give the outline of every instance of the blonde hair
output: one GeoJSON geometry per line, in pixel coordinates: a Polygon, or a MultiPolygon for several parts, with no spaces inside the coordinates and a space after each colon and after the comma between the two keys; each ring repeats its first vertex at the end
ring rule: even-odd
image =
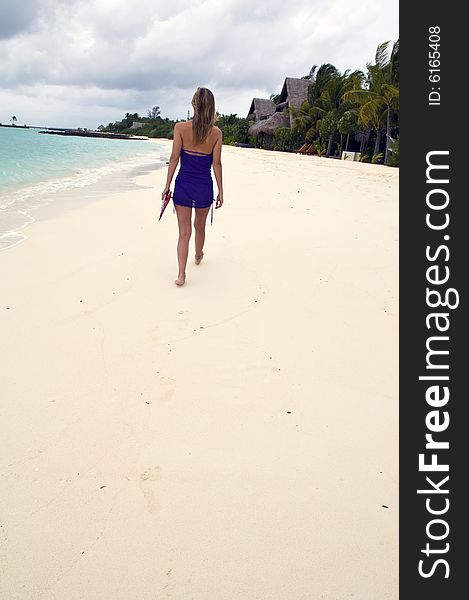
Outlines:
{"type": "Polygon", "coordinates": [[[215,122],[216,117],[215,110],[215,101],[213,93],[208,88],[198,87],[192,99],[192,105],[194,109],[194,115],[192,125],[193,136],[195,145],[203,143],[208,135],[215,122]]]}

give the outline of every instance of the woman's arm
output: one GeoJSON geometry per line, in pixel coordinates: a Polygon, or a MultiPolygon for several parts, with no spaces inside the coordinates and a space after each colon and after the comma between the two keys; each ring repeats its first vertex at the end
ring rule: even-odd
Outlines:
{"type": "Polygon", "coordinates": [[[162,194],[163,197],[170,188],[171,183],[180,158],[180,152],[182,145],[182,137],[180,131],[180,124],[176,123],[174,128],[173,135],[173,142],[171,154],[169,161],[166,184],[162,194]]]}
{"type": "Polygon", "coordinates": [[[219,134],[213,150],[213,169],[215,176],[219,193],[218,194],[216,203],[215,208],[221,207],[223,203],[223,193],[222,170],[221,156],[222,144],[222,133],[220,129],[219,134]]]}

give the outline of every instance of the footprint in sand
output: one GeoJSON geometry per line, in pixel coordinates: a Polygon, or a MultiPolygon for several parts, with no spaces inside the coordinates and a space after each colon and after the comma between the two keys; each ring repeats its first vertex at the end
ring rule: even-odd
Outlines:
{"type": "Polygon", "coordinates": [[[156,508],[156,503],[155,492],[154,488],[155,482],[159,480],[161,476],[160,471],[160,466],[156,465],[158,466],[151,467],[142,473],[140,477],[139,485],[147,504],[147,510],[151,513],[155,512],[156,508]]]}
{"type": "Polygon", "coordinates": [[[176,321],[182,329],[183,330],[185,330],[188,325],[190,321],[190,312],[187,310],[180,309],[182,310],[177,311],[176,320],[176,321]]]}
{"type": "Polygon", "coordinates": [[[172,378],[168,377],[160,377],[160,383],[162,394],[162,400],[171,400],[175,392],[176,380],[172,378]]]}

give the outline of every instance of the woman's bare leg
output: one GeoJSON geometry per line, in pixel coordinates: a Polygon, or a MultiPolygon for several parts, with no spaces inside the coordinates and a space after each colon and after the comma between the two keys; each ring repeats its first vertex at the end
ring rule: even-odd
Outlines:
{"type": "Polygon", "coordinates": [[[210,207],[206,208],[195,209],[194,230],[195,228],[195,260],[196,264],[200,264],[203,257],[203,250],[205,239],[205,227],[207,216],[210,210],[210,207]]]}
{"type": "Polygon", "coordinates": [[[191,216],[192,208],[188,207],[176,205],[176,210],[178,221],[179,231],[179,235],[177,247],[178,264],[179,268],[178,276],[175,281],[176,285],[183,285],[185,282],[186,273],[185,273],[188,255],[188,247],[191,234],[191,216]]]}

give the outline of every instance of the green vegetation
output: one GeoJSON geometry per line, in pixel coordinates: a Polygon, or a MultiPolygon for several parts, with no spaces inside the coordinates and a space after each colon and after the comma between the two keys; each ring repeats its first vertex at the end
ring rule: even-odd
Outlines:
{"type": "Polygon", "coordinates": [[[236,143],[251,143],[252,141],[248,133],[249,124],[247,120],[243,118],[239,118],[236,114],[231,114],[229,115],[217,115],[216,125],[222,130],[224,144],[233,145],[236,143]]]}
{"type": "Polygon", "coordinates": [[[399,138],[396,139],[391,141],[390,145],[389,150],[391,154],[389,161],[389,166],[395,166],[393,167],[399,166],[399,138]]]}
{"type": "Polygon", "coordinates": [[[344,112],[343,116],[338,120],[337,127],[338,131],[340,135],[340,142],[339,155],[342,152],[343,136],[346,136],[345,151],[348,151],[350,136],[352,134],[358,129],[358,118],[356,112],[352,110],[349,110],[344,112]]]}
{"type": "MultiPolygon", "coordinates": [[[[171,120],[167,118],[162,118],[160,114],[160,107],[156,106],[148,110],[147,117],[143,117],[136,113],[127,113],[122,120],[110,123],[106,126],[99,126],[98,129],[104,132],[121,133],[158,138],[165,138],[172,139],[174,126],[178,121],[171,120]],[[131,128],[134,122],[141,123],[142,126],[135,128],[131,128]]],[[[235,114],[227,115],[223,115],[217,114],[216,125],[223,131],[223,143],[233,145],[237,142],[248,143],[253,143],[254,140],[248,135],[248,120],[240,118],[235,114]]]]}
{"type": "Polygon", "coordinates": [[[289,128],[285,127],[279,127],[274,131],[273,149],[283,151],[293,151],[299,147],[303,143],[302,139],[297,132],[289,128]]]}
{"type": "Polygon", "coordinates": [[[315,143],[314,145],[317,155],[321,157],[321,156],[325,155],[326,151],[326,147],[325,142],[320,139],[318,139],[315,143]]]}
{"type": "Polygon", "coordinates": [[[399,105],[399,42],[397,41],[389,52],[390,41],[380,44],[377,49],[374,62],[367,64],[367,74],[358,71],[340,73],[333,64],[323,64],[318,70],[315,65],[306,78],[312,81],[307,99],[298,110],[290,109],[294,118],[292,130],[300,134],[300,141],[297,148],[306,142],[314,142],[316,148],[320,148],[318,154],[322,154],[323,146],[326,145],[325,156],[341,156],[344,135],[346,138],[345,149],[348,151],[350,142],[361,147],[352,148],[362,153],[362,161],[376,163],[383,162],[382,150],[384,145],[384,163],[396,167],[399,163],[399,154],[398,147],[393,151],[392,137],[398,137],[399,129],[398,117],[399,105]],[[383,143],[383,131],[386,135],[383,143]],[[369,147],[374,139],[374,146],[369,147]]]}
{"type": "Polygon", "coordinates": [[[390,148],[392,131],[396,129],[399,104],[399,43],[397,40],[388,57],[388,47],[390,42],[386,42],[379,45],[376,52],[374,64],[368,63],[367,68],[368,72],[364,86],[353,89],[344,94],[344,101],[355,102],[359,123],[365,128],[371,128],[375,135],[374,155],[379,154],[381,143],[381,134],[384,129],[386,133],[385,148],[385,164],[389,164],[391,152],[390,148]]]}
{"type": "MultiPolygon", "coordinates": [[[[399,161],[398,149],[392,154],[391,144],[393,137],[398,137],[399,84],[399,42],[395,43],[388,54],[389,42],[378,45],[374,63],[367,63],[367,74],[357,70],[340,73],[334,65],[326,63],[319,67],[315,65],[303,79],[311,80],[308,97],[299,108],[290,107],[286,110],[293,118],[293,125],[291,129],[280,128],[275,133],[272,147],[277,150],[296,151],[306,143],[313,143],[313,151],[320,155],[340,157],[343,149],[347,150],[360,151],[363,157],[362,161],[382,162],[383,131],[385,132],[384,155],[384,163],[396,167],[399,161]]],[[[271,94],[270,98],[277,103],[279,95],[271,94]]]]}
{"type": "Polygon", "coordinates": [[[160,117],[160,109],[157,105],[152,108],[148,110],[148,117],[143,117],[136,113],[126,113],[125,117],[120,121],[110,123],[106,126],[100,126],[98,129],[105,132],[130,134],[137,135],[146,136],[154,138],[172,138],[173,129],[176,122],[167,118],[160,117]],[[142,126],[137,128],[131,128],[134,122],[142,123],[142,126]]]}

